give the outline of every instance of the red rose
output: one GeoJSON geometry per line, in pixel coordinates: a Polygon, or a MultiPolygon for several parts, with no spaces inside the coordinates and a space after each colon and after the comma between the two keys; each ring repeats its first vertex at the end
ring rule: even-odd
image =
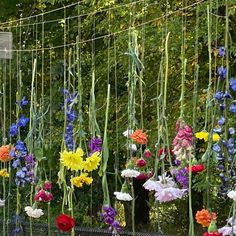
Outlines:
{"type": "Polygon", "coordinates": [[[75,220],[71,217],[70,216],[65,214],[63,214],[59,215],[56,219],[56,225],[61,231],[66,232],[71,230],[75,225],[75,220]]]}
{"type": "Polygon", "coordinates": [[[210,232],[212,233],[205,232],[204,234],[203,232],[203,236],[223,236],[223,234],[218,232],[210,232]]]}
{"type": "MultiPolygon", "coordinates": [[[[197,173],[202,171],[206,168],[205,167],[203,164],[196,164],[198,165],[193,165],[191,169],[192,171],[192,173],[197,173]]],[[[189,173],[190,169],[189,167],[188,167],[186,167],[189,173]]]]}

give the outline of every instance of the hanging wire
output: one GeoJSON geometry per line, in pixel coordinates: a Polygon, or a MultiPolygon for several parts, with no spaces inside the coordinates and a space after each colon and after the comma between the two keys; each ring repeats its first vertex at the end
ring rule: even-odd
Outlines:
{"type": "MultiPolygon", "coordinates": [[[[123,30],[118,31],[111,33],[108,35],[104,35],[93,38],[88,39],[77,42],[78,43],[81,44],[82,44],[93,41],[94,40],[104,39],[104,38],[117,35],[131,30],[132,29],[138,28],[148,24],[154,23],[172,15],[180,12],[184,10],[189,9],[193,10],[193,7],[206,2],[208,0],[202,0],[200,1],[186,6],[186,8],[181,8],[175,11],[168,12],[168,13],[154,19],[135,25],[134,25],[123,30]]],[[[38,48],[37,50],[49,50],[73,46],[77,43],[75,41],[74,43],[65,44],[56,46],[42,48],[38,48]]],[[[11,51],[23,51],[27,52],[36,51],[36,49],[21,49],[23,50],[8,50],[11,51]]],[[[2,51],[1,49],[0,51],[2,51]]]]}

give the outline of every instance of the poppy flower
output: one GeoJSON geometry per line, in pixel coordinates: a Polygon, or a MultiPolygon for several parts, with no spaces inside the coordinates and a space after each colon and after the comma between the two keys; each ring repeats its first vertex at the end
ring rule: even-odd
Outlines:
{"type": "Polygon", "coordinates": [[[148,135],[144,133],[143,132],[141,129],[137,129],[134,133],[132,133],[129,137],[136,142],[143,145],[147,144],[148,140],[148,135]]]}
{"type": "Polygon", "coordinates": [[[5,146],[1,146],[0,149],[0,161],[5,162],[6,162],[13,159],[10,154],[13,149],[14,148],[12,148],[8,145],[3,145],[5,146]]]}
{"type": "Polygon", "coordinates": [[[59,215],[56,219],[56,225],[61,231],[66,232],[70,231],[75,225],[75,221],[71,216],[64,214],[59,215]]]}
{"type": "MultiPolygon", "coordinates": [[[[206,167],[202,164],[196,164],[198,165],[193,165],[191,168],[191,172],[194,173],[202,172],[205,168],[206,167]]],[[[188,172],[190,172],[190,168],[188,167],[186,167],[188,172]]]]}

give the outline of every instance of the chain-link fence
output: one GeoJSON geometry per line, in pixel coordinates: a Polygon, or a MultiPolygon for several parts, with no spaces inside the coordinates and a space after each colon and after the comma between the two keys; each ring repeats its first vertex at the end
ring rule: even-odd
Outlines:
{"type": "MultiPolygon", "coordinates": [[[[55,226],[51,226],[50,228],[50,232],[49,234],[48,225],[46,224],[37,224],[33,223],[32,226],[33,236],[68,236],[71,234],[69,233],[63,233],[58,230],[55,226]]],[[[109,230],[103,229],[85,228],[83,227],[75,227],[75,235],[78,236],[110,236],[113,234],[108,231],[109,230]]],[[[6,227],[6,235],[13,236],[30,236],[30,226],[28,222],[25,222],[21,223],[21,230],[20,232],[16,232],[16,227],[14,223],[12,222],[13,223],[9,223],[6,227]]],[[[167,235],[155,233],[137,233],[139,232],[135,233],[135,236],[167,236],[167,235]]],[[[130,236],[134,235],[130,232],[126,232],[124,231],[120,233],[120,236],[130,236]]],[[[3,236],[2,226],[2,222],[1,221],[0,231],[0,235],[3,236]]]]}

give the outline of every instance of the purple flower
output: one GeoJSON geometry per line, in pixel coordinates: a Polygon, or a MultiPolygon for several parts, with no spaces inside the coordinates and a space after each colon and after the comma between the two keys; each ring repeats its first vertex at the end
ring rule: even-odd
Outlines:
{"type": "Polygon", "coordinates": [[[20,140],[18,140],[15,145],[15,153],[16,157],[22,157],[28,154],[27,153],[27,152],[24,142],[23,142],[20,140]]]}
{"type": "Polygon", "coordinates": [[[228,99],[232,99],[233,98],[228,91],[226,91],[223,96],[224,98],[228,99]]]}
{"type": "Polygon", "coordinates": [[[101,152],[102,148],[101,146],[102,144],[102,139],[98,137],[93,137],[89,142],[88,146],[90,150],[91,153],[97,152],[101,152]]]}
{"type": "Polygon", "coordinates": [[[75,111],[71,109],[72,110],[68,110],[67,113],[67,121],[69,122],[73,122],[77,117],[76,111],[75,111]]]}
{"type": "Polygon", "coordinates": [[[20,159],[15,159],[12,164],[12,167],[15,169],[20,166],[20,159]]]}
{"type": "Polygon", "coordinates": [[[9,133],[10,137],[13,137],[17,135],[18,133],[18,128],[17,124],[13,123],[10,127],[9,133]]]}
{"type": "Polygon", "coordinates": [[[236,101],[232,102],[229,109],[231,113],[236,114],[236,102],[234,102],[236,101]]]}
{"type": "Polygon", "coordinates": [[[218,121],[218,125],[221,126],[225,123],[225,119],[222,115],[218,121]]]}
{"type": "Polygon", "coordinates": [[[220,110],[223,112],[225,110],[226,106],[226,104],[222,103],[220,105],[220,110]]]}
{"type": "Polygon", "coordinates": [[[19,119],[17,124],[19,128],[20,127],[25,127],[29,121],[29,118],[24,116],[23,114],[19,119]]]}
{"type": "Polygon", "coordinates": [[[231,77],[229,82],[230,88],[231,90],[235,92],[236,90],[236,80],[232,77],[231,77]]]}
{"type": "Polygon", "coordinates": [[[16,101],[16,104],[21,108],[29,103],[28,102],[28,101],[24,95],[21,100],[22,101],[16,101]]]}
{"type": "Polygon", "coordinates": [[[235,133],[235,129],[232,127],[230,127],[229,130],[228,130],[230,135],[233,135],[235,133]]]}
{"type": "Polygon", "coordinates": [[[188,189],[188,172],[186,168],[183,168],[179,170],[175,173],[175,176],[177,181],[183,188],[188,189]]]}
{"type": "Polygon", "coordinates": [[[221,66],[220,68],[219,66],[217,72],[220,77],[221,80],[223,80],[227,77],[226,76],[227,71],[225,67],[221,66]]]}
{"type": "Polygon", "coordinates": [[[225,48],[222,46],[218,48],[218,53],[220,57],[224,57],[226,52],[225,48]]]}

